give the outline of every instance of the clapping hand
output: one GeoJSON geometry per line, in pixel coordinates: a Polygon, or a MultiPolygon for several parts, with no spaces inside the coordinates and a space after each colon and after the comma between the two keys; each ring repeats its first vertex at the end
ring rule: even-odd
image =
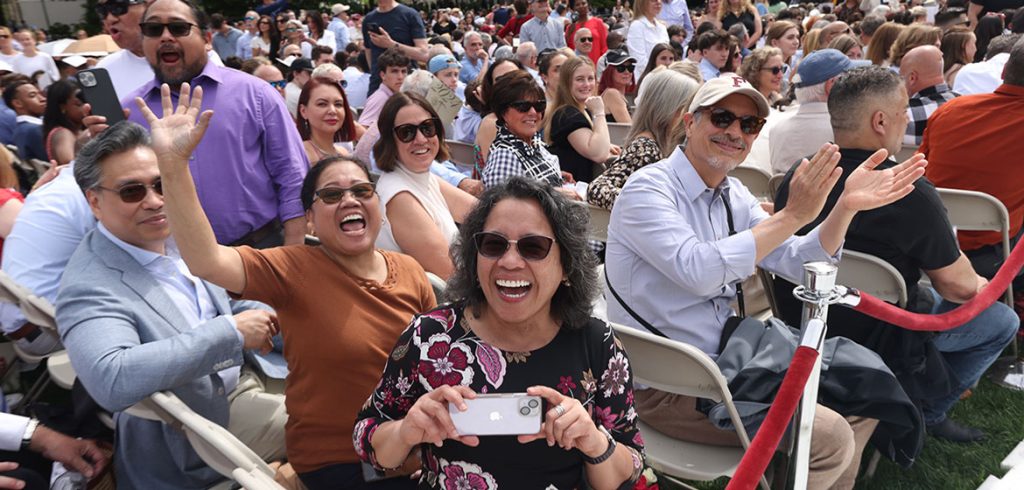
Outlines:
{"type": "Polygon", "coordinates": [[[887,150],[881,149],[874,153],[851,173],[847,179],[839,202],[854,211],[863,211],[877,208],[894,202],[908,195],[914,188],[914,182],[924,174],[927,162],[922,154],[918,153],[898,165],[882,170],[875,170],[878,165],[885,161],[888,154],[887,150]]]}
{"type": "Polygon", "coordinates": [[[201,87],[196,87],[192,92],[188,83],[182,83],[180,91],[178,107],[174,108],[170,93],[170,88],[166,83],[161,86],[162,117],[158,117],[152,112],[141,98],[136,98],[136,102],[150,127],[152,142],[152,148],[161,162],[169,161],[186,164],[208,128],[213,111],[209,110],[200,113],[203,91],[201,87]]]}

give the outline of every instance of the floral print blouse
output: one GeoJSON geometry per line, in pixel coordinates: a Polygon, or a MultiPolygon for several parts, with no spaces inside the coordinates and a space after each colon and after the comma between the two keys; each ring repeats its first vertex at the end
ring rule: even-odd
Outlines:
{"type": "MultiPolygon", "coordinates": [[[[443,385],[466,385],[478,393],[517,393],[535,385],[546,385],[580,401],[592,416],[595,424],[603,425],[618,442],[631,448],[636,469],[642,462],[643,443],[637,425],[638,419],[633,403],[632,374],[628,358],[608,324],[594,318],[581,328],[563,327],[550,344],[530,352],[505,352],[482,341],[471,329],[464,315],[464,303],[453,303],[417,316],[399,339],[389,358],[380,382],[358,416],[353,435],[356,452],[364,460],[379,468],[370,443],[374,431],[381,423],[402,419],[420,396],[443,385]]],[[[441,448],[427,443],[420,446],[423,468],[419,488],[468,489],[581,489],[585,465],[582,453],[575,449],[567,451],[557,446],[549,447],[543,439],[520,445],[515,436],[482,436],[478,447],[472,448],[453,440],[446,440],[441,448]]],[[[631,488],[634,482],[625,482],[622,487],[631,488]]]]}
{"type": "Polygon", "coordinates": [[[587,192],[587,199],[589,203],[599,207],[611,210],[622,188],[631,174],[646,165],[659,161],[663,159],[660,147],[653,139],[643,136],[636,138],[625,148],[620,156],[614,160],[604,172],[590,183],[587,192]]]}

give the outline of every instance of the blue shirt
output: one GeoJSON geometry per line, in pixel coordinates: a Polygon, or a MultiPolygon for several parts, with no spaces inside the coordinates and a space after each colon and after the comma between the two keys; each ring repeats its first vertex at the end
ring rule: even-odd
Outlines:
{"type": "Polygon", "coordinates": [[[349,36],[348,28],[344,21],[337,17],[334,17],[325,29],[334,33],[336,44],[335,53],[343,52],[350,41],[349,36]]]}
{"type": "MultiPolygon", "coordinates": [[[[640,169],[630,177],[612,209],[606,253],[606,274],[616,292],[638,315],[673,339],[689,343],[715,358],[725,321],[734,314],[729,304],[735,299],[735,284],[753,275],[757,265],[799,282],[803,272],[802,263],[809,261],[838,262],[838,256],[830,256],[820,245],[818,227],[802,237],[792,236],[755,265],[756,245],[751,228],[769,217],[758,201],[739,180],[729,176],[718,188],[708,188],[681,149],[677,148],[668,158],[640,169]],[[737,233],[730,236],[723,195],[728,198],[737,233]]],[[[608,320],[643,330],[612,295],[608,294],[608,320]]]]}
{"type": "Polygon", "coordinates": [[[686,38],[682,44],[685,46],[693,35],[694,31],[694,27],[690,15],[686,0],[664,0],[662,9],[658,18],[666,22],[667,26],[678,25],[683,27],[686,34],[686,38]]]}
{"type": "Polygon", "coordinates": [[[256,36],[246,30],[237,40],[235,46],[235,55],[244,60],[252,59],[252,50],[251,43],[253,38],[256,36]]]}
{"type": "Polygon", "coordinates": [[[212,37],[212,44],[214,49],[223,61],[232,56],[236,56],[236,51],[238,39],[242,36],[242,32],[236,28],[230,27],[227,34],[223,34],[219,32],[215,32],[212,37]]]}
{"type": "Polygon", "coordinates": [[[4,144],[14,144],[14,135],[17,124],[16,118],[17,116],[14,110],[10,108],[0,98],[0,141],[4,144]]]}
{"type": "Polygon", "coordinates": [[[459,75],[459,80],[467,84],[473,80],[477,79],[485,63],[485,61],[483,57],[478,58],[475,62],[470,60],[468,56],[461,62],[462,66],[459,75]]]}
{"type": "Polygon", "coordinates": [[[702,58],[698,66],[704,81],[708,81],[718,77],[720,74],[720,69],[711,64],[706,58],[702,58]]]}
{"type": "Polygon", "coordinates": [[[38,159],[44,161],[49,160],[45,147],[42,131],[43,127],[43,123],[41,119],[31,116],[26,115],[16,116],[16,124],[13,136],[13,143],[19,148],[19,155],[22,160],[33,159],[38,159]]]}

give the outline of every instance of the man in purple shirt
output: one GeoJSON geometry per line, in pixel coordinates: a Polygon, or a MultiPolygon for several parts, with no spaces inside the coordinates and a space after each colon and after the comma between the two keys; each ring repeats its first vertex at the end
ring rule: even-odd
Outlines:
{"type": "MultiPolygon", "coordinates": [[[[123,106],[133,108],[135,97],[141,97],[153,111],[161,110],[160,86],[167,83],[175,99],[183,82],[204,88],[203,110],[212,109],[217,115],[192,157],[190,168],[195,179],[199,198],[220,244],[247,245],[261,248],[282,244],[281,231],[283,227],[284,244],[302,244],[305,232],[305,222],[300,196],[301,183],[309,165],[300,137],[280,95],[267,83],[243,73],[208,63],[205,46],[211,41],[205,14],[190,2],[183,0],[157,0],[148,7],[142,19],[143,51],[156,77],[121,101],[123,106]]],[[[133,110],[129,119],[149,128],[138,110],[133,110]]]]}

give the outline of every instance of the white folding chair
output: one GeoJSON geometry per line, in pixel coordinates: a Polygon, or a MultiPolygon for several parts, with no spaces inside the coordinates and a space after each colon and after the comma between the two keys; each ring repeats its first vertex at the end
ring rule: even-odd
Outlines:
{"type": "Polygon", "coordinates": [[[261,458],[223,427],[197,414],[171,392],[156,392],[150,398],[157,414],[168,423],[183,431],[193,448],[204,462],[224,477],[235,479],[244,485],[246,483],[262,485],[244,488],[261,489],[284,489],[273,481],[274,471],[261,458]],[[245,482],[236,479],[236,474],[244,474],[243,478],[245,482]],[[256,476],[261,474],[268,478],[256,476]]]}
{"type": "Polygon", "coordinates": [[[756,167],[738,166],[729,175],[740,180],[754,196],[764,201],[771,202],[774,198],[774,194],[770,189],[769,183],[772,176],[768,172],[756,167]]]}
{"type": "Polygon", "coordinates": [[[844,249],[837,274],[837,284],[855,288],[885,301],[896,304],[902,308],[906,306],[908,293],[903,279],[899,272],[889,263],[870,254],[844,249]]]}
{"type": "MultiPolygon", "coordinates": [[[[692,488],[678,479],[702,481],[714,480],[722,476],[732,476],[750,443],[749,439],[732,399],[726,380],[715,363],[705,353],[690,345],[664,338],[633,328],[613,324],[613,329],[629,355],[635,383],[670,393],[709,399],[724,403],[743,447],[723,447],[678,440],[661,433],[640,421],[639,426],[644,439],[647,462],[655,469],[674,482],[692,488]]],[[[767,481],[762,477],[761,484],[764,489],[768,489],[767,481]]]]}
{"type": "Polygon", "coordinates": [[[610,220],[610,211],[606,209],[590,204],[585,204],[588,209],[590,218],[589,239],[594,241],[607,242],[607,233],[610,220]]]}
{"type": "Polygon", "coordinates": [[[627,138],[632,126],[630,123],[607,123],[609,130],[610,143],[624,148],[628,142],[627,138]]]}
{"type": "Polygon", "coordinates": [[[772,201],[774,201],[774,197],[778,194],[778,190],[779,190],[785,178],[786,174],[778,174],[772,175],[769,181],[769,189],[772,196],[772,201]]]}
{"type": "Polygon", "coordinates": [[[426,272],[427,277],[433,289],[435,296],[436,300],[440,303],[444,295],[446,289],[447,283],[441,278],[435,274],[430,272],[426,272]]]}

